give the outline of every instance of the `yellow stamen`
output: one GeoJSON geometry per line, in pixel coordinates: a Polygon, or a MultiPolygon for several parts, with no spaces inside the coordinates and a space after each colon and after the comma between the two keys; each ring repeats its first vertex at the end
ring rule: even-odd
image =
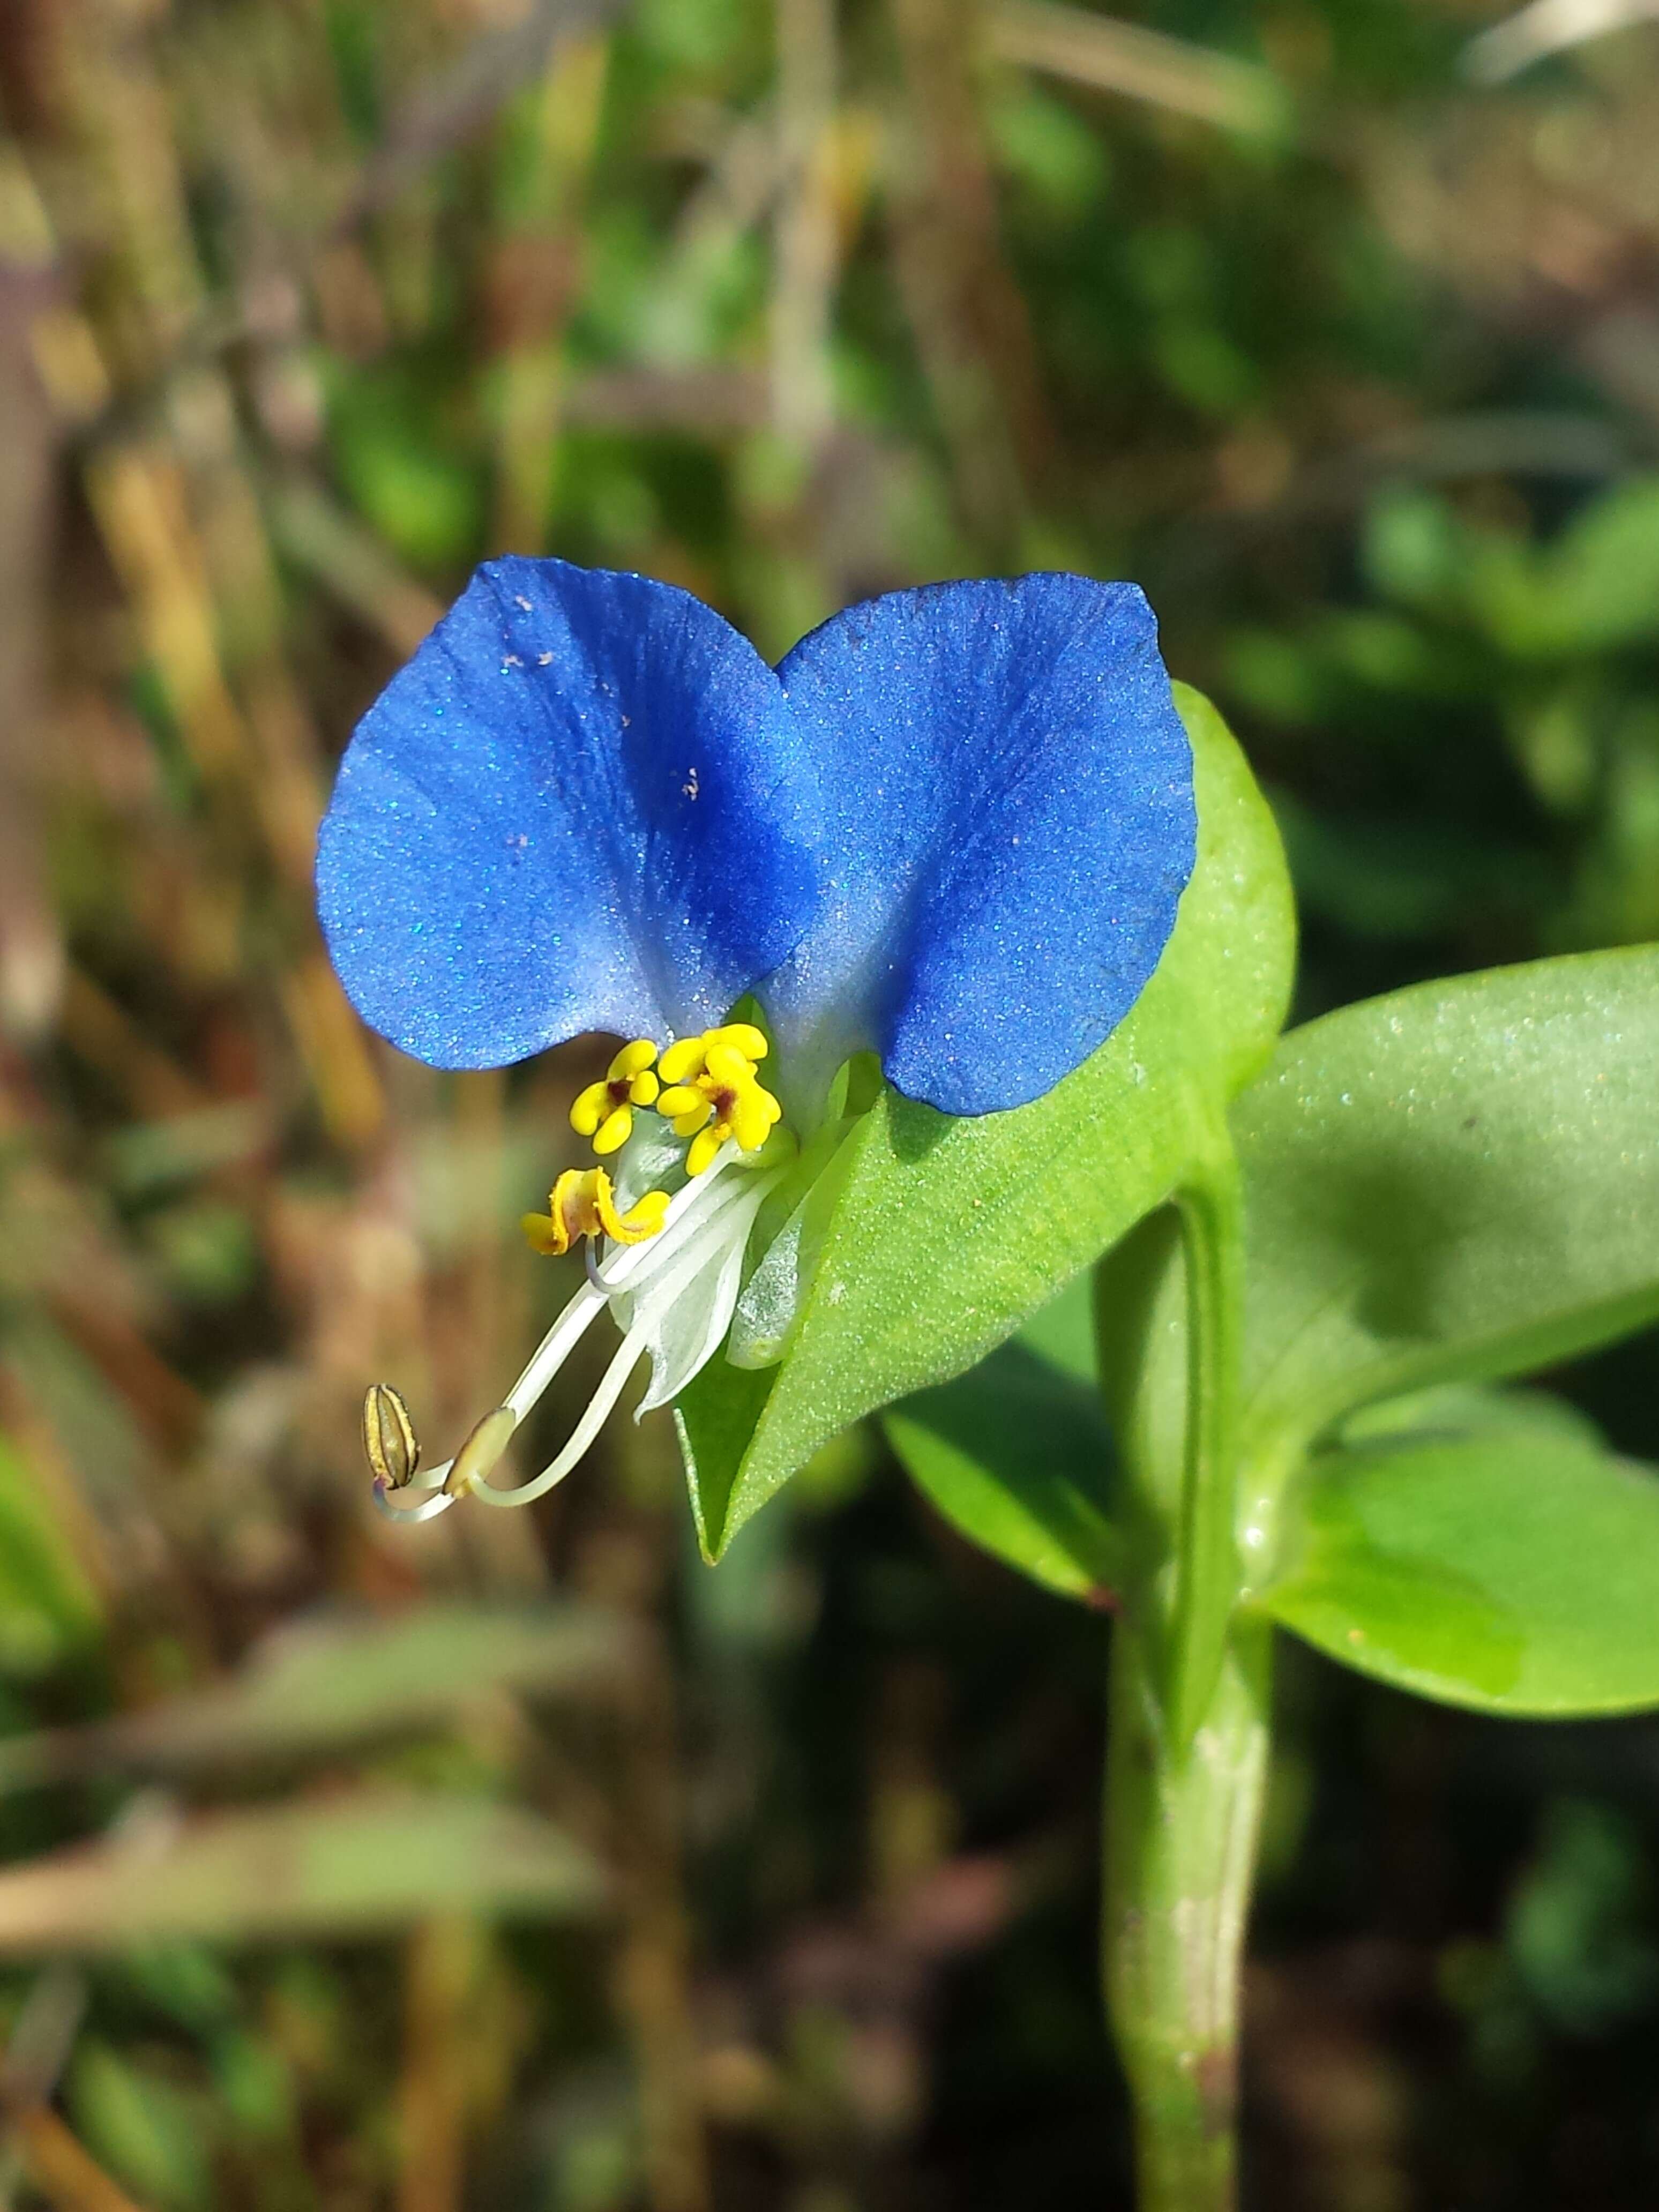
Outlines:
{"type": "Polygon", "coordinates": [[[561,1256],[582,1238],[603,1235],[625,1245],[641,1243],[658,1234],[662,1227],[669,1203],[668,1193],[659,1190],[647,1191],[625,1215],[617,1209],[611,1177],[601,1167],[584,1170],[572,1168],[561,1174],[550,1193],[548,1214],[526,1214],[520,1225],[533,1249],[548,1256],[561,1256]]]}
{"type": "Polygon", "coordinates": [[[597,1152],[605,1157],[620,1149],[632,1133],[633,1108],[653,1106],[658,1098],[661,1083],[654,1069],[659,1050],[650,1039],[636,1039],[623,1046],[611,1060],[605,1079],[588,1085],[580,1093],[570,1109],[569,1123],[576,1133],[592,1140],[597,1152]]]}
{"type": "Polygon", "coordinates": [[[674,1134],[683,1139],[696,1135],[708,1121],[714,1110],[710,1101],[699,1097],[693,1105],[672,1118],[674,1134]]]}
{"type": "Polygon", "coordinates": [[[610,1080],[631,1080],[648,1072],[654,1066],[658,1054],[657,1047],[650,1039],[635,1040],[623,1046],[612,1059],[607,1074],[610,1080]]]}
{"type": "Polygon", "coordinates": [[[569,1117],[570,1126],[576,1133],[586,1138],[592,1138],[611,1108],[609,1085],[605,1082],[596,1082],[585,1088],[579,1095],[570,1109],[569,1117]]]}
{"type": "Polygon", "coordinates": [[[743,1151],[756,1152],[764,1144],[782,1114],[779,1102],[758,1083],[755,1064],[769,1049],[764,1034],[754,1024],[738,1022],[672,1044],[660,1057],[659,1072],[665,1085],[656,1100],[658,1111],[672,1121],[676,1136],[692,1140],[685,1165],[693,1178],[706,1170],[728,1138],[734,1138],[743,1151]]]}
{"type": "Polygon", "coordinates": [[[659,1070],[664,1083],[673,1086],[687,1081],[702,1073],[708,1045],[706,1036],[683,1038],[668,1048],[660,1057],[659,1070]]]}
{"type": "Polygon", "coordinates": [[[758,1062],[768,1055],[769,1046],[764,1032],[752,1024],[738,1023],[727,1024],[710,1033],[711,1039],[733,1047],[752,1061],[758,1062]]]}
{"type": "Polygon", "coordinates": [[[694,1139],[688,1152],[686,1164],[688,1176],[695,1177],[703,1173],[712,1164],[725,1141],[726,1133],[720,1124],[714,1124],[703,1129],[694,1139]]]}
{"type": "Polygon", "coordinates": [[[620,1106],[609,1114],[592,1139],[594,1152],[602,1157],[614,1153],[624,1145],[632,1133],[633,1113],[630,1106],[620,1106]]]}

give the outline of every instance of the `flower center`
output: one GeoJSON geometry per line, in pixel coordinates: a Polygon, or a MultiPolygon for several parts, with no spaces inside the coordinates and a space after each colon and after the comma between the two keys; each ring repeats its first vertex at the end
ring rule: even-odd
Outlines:
{"type": "MultiPolygon", "coordinates": [[[[419,1450],[402,1401],[387,1385],[374,1385],[365,1407],[365,1431],[379,1507],[398,1518],[429,1519],[465,1494],[499,1505],[527,1504],[562,1480],[586,1452],[638,1364],[648,1357],[653,1376],[639,1413],[674,1399],[725,1340],[738,1297],[749,1235],[764,1198],[785,1170],[758,1158],[781,1120],[781,1104],[757,1079],[769,1042],[757,1025],[737,1022],[676,1042],[661,1053],[651,1039],[633,1040],[615,1055],[605,1079],[585,1088],[571,1108],[570,1122],[603,1158],[622,1151],[635,1133],[635,1109],[654,1108],[687,1148],[678,1164],[685,1181],[676,1194],[651,1187],[624,1206],[605,1166],[566,1169],[553,1184],[545,1213],[526,1214],[521,1227],[534,1250],[555,1257],[586,1244],[588,1279],[571,1299],[501,1405],[477,1425],[454,1460],[418,1474],[419,1450]],[[514,1436],[599,1312],[609,1304],[623,1328],[623,1340],[567,1443],[541,1475],[508,1490],[488,1480],[514,1436]]],[[[673,1169],[647,1136],[618,1170],[622,1192],[638,1188],[641,1161],[659,1173],[673,1169]]]]}

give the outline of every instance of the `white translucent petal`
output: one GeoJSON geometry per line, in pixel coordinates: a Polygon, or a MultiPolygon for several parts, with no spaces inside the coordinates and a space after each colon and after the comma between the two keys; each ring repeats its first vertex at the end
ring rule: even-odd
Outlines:
{"type": "Polygon", "coordinates": [[[806,1211],[805,1201],[793,1213],[762,1256],[736,1304],[728,1355],[734,1365],[750,1369],[764,1368],[781,1360],[797,1316],[810,1272],[801,1265],[806,1211]]]}
{"type": "Polygon", "coordinates": [[[843,1178],[833,1171],[838,1142],[759,1260],[742,1291],[733,1320],[728,1356],[738,1368],[758,1369],[774,1364],[784,1356],[804,1301],[817,1273],[843,1178]]]}
{"type": "Polygon", "coordinates": [[[649,1387],[636,1412],[636,1418],[675,1399],[720,1348],[726,1334],[738,1299],[749,1231],[765,1193],[757,1189],[732,1211],[723,1238],[711,1241],[708,1259],[690,1284],[671,1300],[641,1299],[631,1333],[642,1340],[650,1352],[653,1365],[649,1387]]]}

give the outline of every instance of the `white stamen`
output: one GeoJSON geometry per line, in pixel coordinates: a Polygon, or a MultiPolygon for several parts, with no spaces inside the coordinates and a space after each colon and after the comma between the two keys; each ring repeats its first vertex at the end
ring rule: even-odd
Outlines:
{"type": "Polygon", "coordinates": [[[613,1357],[592,1400],[565,1446],[539,1476],[508,1490],[498,1490],[486,1480],[476,1485],[470,1494],[494,1505],[505,1507],[526,1504],[544,1495],[562,1480],[585,1455],[615,1405],[632,1371],[645,1354],[645,1346],[636,1334],[628,1335],[613,1357]]]}
{"type": "Polygon", "coordinates": [[[549,1329],[502,1403],[521,1426],[598,1315],[609,1304],[626,1322],[624,1337],[571,1436],[550,1465],[529,1482],[499,1489],[485,1480],[453,1495],[442,1489],[454,1461],[420,1471],[398,1492],[375,1483],[375,1504],[386,1517],[404,1523],[434,1518],[465,1493],[501,1507],[528,1504],[561,1482],[587,1452],[637,1364],[649,1354],[654,1363],[651,1389],[639,1408],[641,1413],[678,1395],[720,1346],[735,1304],[750,1229],[776,1174],[730,1177],[726,1172],[745,1158],[735,1142],[728,1142],[704,1173],[674,1194],[658,1235],[636,1245],[613,1244],[602,1260],[590,1245],[586,1255],[587,1275],[549,1329]],[[712,1274],[713,1281],[699,1309],[702,1328],[670,1358],[663,1329],[677,1302],[712,1274]]]}
{"type": "MultiPolygon", "coordinates": [[[[750,1188],[736,1187],[726,1201],[707,1210],[701,1223],[702,1233],[675,1257],[675,1264],[656,1270],[629,1297],[635,1318],[574,1431],[552,1462],[534,1479],[510,1489],[499,1489],[486,1480],[475,1485],[471,1494],[500,1506],[532,1503],[562,1481],[586,1454],[616,1403],[631,1372],[650,1349],[656,1319],[716,1263],[720,1271],[708,1318],[725,1302],[727,1322],[750,1226],[773,1179],[768,1176],[750,1188]],[[722,1298],[729,1280],[731,1300],[722,1298]]],[[[707,1341],[696,1367],[705,1364],[724,1334],[724,1326],[707,1341]]],[[[677,1389],[690,1379],[694,1366],[680,1378],[677,1389]]],[[[595,1295],[586,1285],[578,1297],[595,1295]]]]}
{"type": "Polygon", "coordinates": [[[547,1333],[529,1363],[502,1401],[520,1422],[536,1404],[582,1335],[607,1303],[604,1291],[586,1284],[578,1289],[547,1333]]]}

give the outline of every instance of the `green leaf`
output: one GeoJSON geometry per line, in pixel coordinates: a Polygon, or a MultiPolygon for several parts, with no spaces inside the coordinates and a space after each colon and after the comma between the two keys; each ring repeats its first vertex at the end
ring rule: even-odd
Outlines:
{"type": "MultiPolygon", "coordinates": [[[[753,1435],[717,1496],[691,1474],[709,1556],[834,1434],[860,1416],[971,1367],[1178,1184],[1217,1106],[1258,1069],[1284,1018],[1294,953],[1294,912],[1278,830],[1241,753],[1212,708],[1180,686],[1176,695],[1194,744],[1200,822],[1200,859],[1164,959],[1136,1006],[1101,1051],[1040,1101],[1013,1112],[955,1121],[887,1090],[845,1146],[846,1181],[791,1349],[763,1407],[754,1405],[753,1435]]],[[[736,1388],[718,1375],[705,1396],[738,1408],[736,1388]]]]}
{"type": "Polygon", "coordinates": [[[30,1675],[51,1668],[94,1638],[102,1620],[98,1597],[71,1552],[31,1468],[17,1452],[0,1437],[0,1671],[30,1675]]]}
{"type": "Polygon", "coordinates": [[[1036,1358],[1020,1344],[1002,1346],[969,1374],[906,1400],[884,1418],[886,1433],[902,1462],[940,1513],[965,1535],[1031,1578],[1067,1596],[1100,1603],[1122,1584],[1127,1563],[1125,1539],[1112,1524],[1107,1476],[1111,1462],[1111,1441],[1097,1392],[1036,1358]]]}
{"type": "Polygon", "coordinates": [[[1066,1288],[1030,1318],[1019,1333],[1018,1342],[1039,1359],[1097,1391],[1097,1369],[1091,1276],[1086,1272],[1076,1274],[1066,1288]]]}
{"type": "Polygon", "coordinates": [[[212,2159],[223,2120],[204,2093],[187,2089],[155,2069],[139,2068],[101,2040],[88,2039],[77,2050],[68,2087],[68,2102],[76,2126],[97,2156],[120,2180],[163,2212],[206,2212],[212,2201],[212,2159]]]}
{"type": "Polygon", "coordinates": [[[1348,1447],[1407,1435],[1479,1436],[1520,1432],[1540,1438],[1572,1443],[1596,1452],[1607,1449],[1598,1425],[1577,1407],[1547,1390],[1508,1389],[1456,1382],[1364,1406],[1341,1425],[1340,1442],[1348,1447]]]}
{"type": "Polygon", "coordinates": [[[1435,983],[1342,1010],[1285,1038],[1269,1073],[1239,1101],[1233,1118],[1247,1179],[1248,1283],[1244,1395],[1246,1447],[1285,1433],[1305,1440],[1358,1404],[1449,1381],[1517,1375],[1631,1332],[1659,1313],[1659,950],[1641,947],[1551,961],[1435,983]]]}
{"type": "Polygon", "coordinates": [[[1532,651],[1593,653],[1650,637],[1659,629],[1659,479],[1646,477],[1623,484],[1590,502],[1541,561],[1540,621],[1533,638],[1525,641],[1532,651]]]}
{"type": "MultiPolygon", "coordinates": [[[[1271,1479],[1291,1473],[1306,1446],[1363,1406],[1449,1382],[1516,1376],[1629,1334],[1659,1314],[1659,951],[1633,947],[1432,982],[1340,1010],[1285,1036],[1267,1073],[1236,1103],[1231,1118],[1246,1182],[1247,1273],[1241,1449],[1271,1479]]],[[[1139,1237],[1112,1260],[1108,1276],[1126,1311],[1151,1315],[1134,1401],[1139,1459],[1177,1460],[1185,1383],[1183,1301],[1178,1249],[1139,1237]],[[1136,1275],[1145,1245],[1158,1280],[1136,1275]]]]}
{"type": "Polygon", "coordinates": [[[375,1935],[436,1912],[592,1916],[603,1904],[604,1877],[580,1846],[538,1816],[485,1800],[445,1795],[403,1796],[378,1791],[265,1806],[169,1826],[163,1814],[141,1834],[128,1831],[0,1873],[0,1958],[94,1953],[155,1940],[244,1941],[375,1935]]]}
{"type": "Polygon", "coordinates": [[[1500,1715],[1553,1717],[1619,1713],[1659,1704],[1659,1474],[1546,1429],[1524,1427],[1486,1436],[1407,1439],[1320,1457],[1295,1499],[1298,1523],[1289,1570],[1255,1599],[1274,1619],[1345,1665],[1426,1698],[1500,1715]]]}

